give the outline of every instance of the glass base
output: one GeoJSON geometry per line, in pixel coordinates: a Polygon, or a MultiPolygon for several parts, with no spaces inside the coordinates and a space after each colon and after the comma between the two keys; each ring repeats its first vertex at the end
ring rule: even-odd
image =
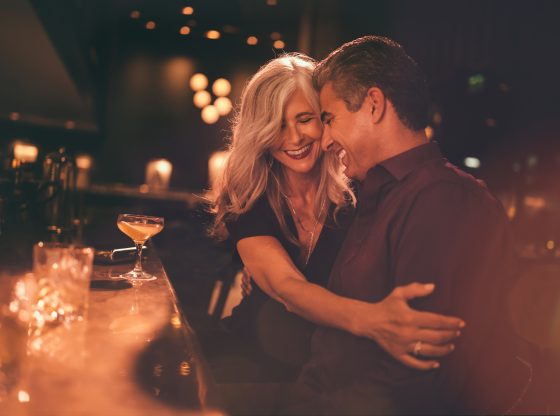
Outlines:
{"type": "Polygon", "coordinates": [[[137,272],[133,270],[130,271],[124,274],[119,275],[118,278],[125,279],[126,279],[132,282],[137,281],[142,281],[142,282],[155,280],[158,278],[157,277],[151,274],[141,271],[143,272],[137,272]]]}

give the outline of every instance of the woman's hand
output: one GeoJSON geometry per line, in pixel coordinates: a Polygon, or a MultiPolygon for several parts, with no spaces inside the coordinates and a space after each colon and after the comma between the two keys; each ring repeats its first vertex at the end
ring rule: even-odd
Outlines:
{"type": "Polygon", "coordinates": [[[439,361],[420,359],[418,357],[443,357],[454,350],[454,346],[451,342],[460,335],[460,329],[465,326],[465,322],[458,318],[445,316],[433,313],[416,311],[410,308],[407,302],[412,299],[429,295],[433,292],[435,285],[429,284],[412,283],[408,285],[395,288],[385,299],[378,303],[368,305],[369,310],[364,316],[364,320],[358,323],[358,333],[377,342],[383,349],[400,362],[410,367],[422,370],[427,370],[439,367],[439,361]]]}
{"type": "Polygon", "coordinates": [[[249,296],[252,292],[252,280],[251,275],[249,271],[245,266],[241,272],[242,273],[241,284],[242,293],[243,297],[249,296]]]}

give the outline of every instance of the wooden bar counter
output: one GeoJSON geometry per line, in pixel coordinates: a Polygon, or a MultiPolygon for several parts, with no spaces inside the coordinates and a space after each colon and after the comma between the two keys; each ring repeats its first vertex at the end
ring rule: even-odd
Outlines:
{"type": "Polygon", "coordinates": [[[153,250],[147,249],[144,264],[145,270],[155,275],[158,279],[134,287],[126,281],[111,280],[111,277],[127,271],[133,267],[131,263],[116,265],[95,265],[89,297],[89,312],[86,321],[68,326],[60,325],[28,341],[28,356],[24,361],[21,379],[9,398],[0,403],[0,415],[23,415],[155,415],[222,414],[215,386],[207,370],[196,339],[192,330],[178,307],[176,296],[163,267],[153,250]]]}

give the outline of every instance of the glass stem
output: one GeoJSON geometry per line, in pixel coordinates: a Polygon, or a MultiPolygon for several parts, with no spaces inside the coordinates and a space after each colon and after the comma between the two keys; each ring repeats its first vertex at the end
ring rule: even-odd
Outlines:
{"type": "Polygon", "coordinates": [[[142,273],[142,256],[143,242],[139,243],[135,242],[136,250],[137,253],[135,265],[133,271],[136,273],[142,273]]]}

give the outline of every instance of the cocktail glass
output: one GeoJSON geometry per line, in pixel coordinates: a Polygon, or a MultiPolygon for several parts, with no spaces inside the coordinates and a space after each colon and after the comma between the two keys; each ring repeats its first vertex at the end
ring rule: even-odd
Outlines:
{"type": "Polygon", "coordinates": [[[157,277],[142,270],[142,250],[143,246],[148,239],[162,231],[164,224],[164,219],[161,217],[157,217],[141,215],[127,214],[119,214],[117,221],[117,225],[119,229],[133,240],[136,248],[136,259],[134,268],[130,271],[118,277],[127,279],[133,283],[135,282],[155,280],[157,277]]]}

